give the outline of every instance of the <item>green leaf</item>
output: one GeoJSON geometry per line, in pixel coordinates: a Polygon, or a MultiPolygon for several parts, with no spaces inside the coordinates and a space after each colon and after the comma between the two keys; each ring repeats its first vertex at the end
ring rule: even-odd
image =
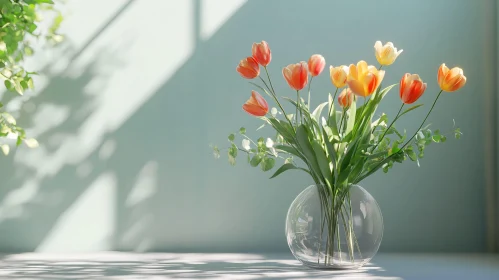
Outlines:
{"type": "Polygon", "coordinates": [[[299,151],[294,148],[295,147],[284,145],[275,145],[274,148],[279,151],[284,151],[284,152],[298,157],[304,161],[306,161],[306,160],[299,152],[299,151]]]}
{"type": "Polygon", "coordinates": [[[237,146],[234,145],[236,144],[231,144],[233,145],[229,148],[228,152],[229,156],[231,156],[235,158],[237,157],[238,151],[237,146]]]}
{"type": "Polygon", "coordinates": [[[228,160],[230,164],[230,165],[234,166],[236,163],[236,159],[233,157],[229,155],[228,160]]]}
{"type": "Polygon", "coordinates": [[[328,102],[324,102],[317,106],[317,108],[313,111],[312,115],[314,119],[318,122],[320,121],[320,117],[323,110],[325,106],[329,104],[328,102]]]}
{"type": "Polygon", "coordinates": [[[284,172],[288,170],[297,169],[302,170],[308,173],[308,170],[307,170],[303,168],[298,167],[293,164],[289,163],[286,163],[282,165],[270,178],[271,179],[276,177],[284,172]]]}
{"type": "Polygon", "coordinates": [[[318,176],[322,175],[321,174],[320,168],[317,162],[315,155],[308,138],[307,128],[303,124],[299,126],[298,127],[296,133],[297,143],[298,141],[298,146],[304,156],[306,160],[306,162],[311,168],[311,172],[318,176]]]}
{"type": "Polygon", "coordinates": [[[29,56],[33,55],[33,49],[31,47],[27,46],[25,46],[24,51],[25,55],[29,56]]]}
{"type": "Polygon", "coordinates": [[[24,91],[23,87],[22,87],[20,82],[19,80],[15,80],[14,85],[15,90],[21,95],[23,95],[23,91],[24,91]]]}
{"type": "Polygon", "coordinates": [[[405,151],[405,152],[409,158],[409,159],[413,161],[417,161],[417,156],[415,152],[413,150],[411,146],[410,148],[406,148],[405,151]]]}
{"type": "Polygon", "coordinates": [[[348,119],[345,132],[345,135],[350,133],[354,127],[355,123],[356,115],[356,101],[353,101],[348,110],[348,119]]]}
{"type": "Polygon", "coordinates": [[[255,167],[259,165],[262,160],[262,156],[259,154],[255,154],[250,161],[250,165],[253,167],[255,167]]]}
{"type": "Polygon", "coordinates": [[[2,151],[4,155],[8,155],[10,150],[10,147],[8,145],[4,144],[0,146],[2,151]]]}
{"type": "Polygon", "coordinates": [[[239,131],[240,134],[245,135],[246,133],[246,129],[243,127],[241,127],[239,131]]]}
{"type": "Polygon", "coordinates": [[[0,61],[0,68],[4,68],[5,66],[5,64],[4,63],[0,61]]]}
{"type": "Polygon", "coordinates": [[[294,135],[293,137],[294,132],[293,128],[286,122],[282,122],[274,118],[273,118],[266,119],[273,128],[281,135],[282,135],[285,140],[289,143],[294,143],[294,135]]]}
{"type": "Polygon", "coordinates": [[[33,89],[34,89],[34,83],[32,78],[30,76],[27,80],[28,88],[33,89]]]}
{"type": "Polygon", "coordinates": [[[20,146],[22,144],[22,140],[21,136],[19,136],[17,137],[16,146],[20,146]]]}
{"type": "Polygon", "coordinates": [[[425,104],[417,104],[419,105],[415,105],[405,110],[400,114],[398,118],[399,118],[405,114],[420,107],[424,105],[425,104]]]}
{"type": "Polygon", "coordinates": [[[4,83],[5,87],[9,90],[10,90],[14,89],[12,88],[12,84],[10,80],[5,80],[4,83]]]}
{"type": "Polygon", "coordinates": [[[327,184],[331,187],[333,185],[332,178],[332,174],[330,168],[330,163],[327,158],[324,150],[320,144],[315,140],[312,143],[312,147],[319,166],[320,171],[327,184]]]}
{"type": "Polygon", "coordinates": [[[228,140],[232,142],[233,140],[234,142],[235,136],[233,133],[228,136],[228,140]]]}
{"type": "Polygon", "coordinates": [[[33,138],[29,138],[24,141],[26,145],[30,148],[35,148],[39,146],[39,144],[37,140],[33,138]]]}
{"type": "Polygon", "coordinates": [[[215,159],[221,158],[220,157],[220,151],[218,147],[216,146],[212,146],[213,151],[213,155],[215,159]]]}
{"type": "Polygon", "coordinates": [[[23,80],[23,81],[20,82],[21,86],[23,89],[24,90],[28,89],[29,86],[28,86],[27,82],[23,80]]]}
{"type": "Polygon", "coordinates": [[[441,136],[442,135],[436,134],[432,136],[432,140],[437,143],[441,142],[441,136]]]}
{"type": "Polygon", "coordinates": [[[261,162],[260,167],[261,165],[261,168],[264,172],[270,170],[274,167],[275,163],[275,159],[270,157],[264,157],[261,162]]]}

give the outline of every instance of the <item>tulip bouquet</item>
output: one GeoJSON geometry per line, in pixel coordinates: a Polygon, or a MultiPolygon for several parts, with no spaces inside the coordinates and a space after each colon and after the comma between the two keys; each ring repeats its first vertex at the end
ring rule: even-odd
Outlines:
{"type": "MultiPolygon", "coordinates": [[[[423,94],[428,86],[418,74],[403,74],[399,83],[382,88],[381,84],[385,75],[383,68],[392,64],[402,52],[393,46],[391,42],[384,45],[379,41],[374,44],[375,55],[380,66],[368,65],[364,60],[354,64],[329,67],[331,81],[335,88],[334,94],[325,95],[328,99],[313,109],[310,105],[310,97],[312,80],[321,74],[326,64],[324,57],[318,54],[312,55],[308,61],[288,65],[282,69],[283,78],[294,92],[293,97],[280,97],[274,89],[268,70],[271,59],[271,51],[266,41],[252,45],[252,55],[240,61],[237,70],[242,77],[248,79],[259,79],[260,83],[249,82],[274,102],[276,107],[269,110],[269,106],[265,98],[257,91],[252,91],[250,97],[242,107],[247,113],[260,119],[276,131],[276,137],[266,139],[262,137],[254,141],[246,133],[246,128],[241,128],[238,132],[229,135],[228,159],[231,164],[235,164],[238,153],[246,153],[249,164],[254,167],[260,166],[263,171],[271,170],[279,159],[283,161],[271,177],[271,179],[289,170],[301,170],[310,176],[318,187],[324,212],[332,214],[325,216],[328,228],[335,229],[340,222],[337,214],[344,206],[344,201],[348,199],[349,188],[379,170],[386,172],[396,163],[400,163],[407,159],[419,163],[424,154],[425,147],[431,143],[446,142],[446,136],[438,130],[431,130],[424,124],[443,92],[452,92],[461,88],[467,82],[462,69],[457,67],[450,69],[443,64],[438,68],[437,80],[441,90],[436,95],[433,103],[418,129],[408,137],[405,131],[401,132],[395,128],[395,124],[400,118],[414,110],[422,107],[422,104],[413,105],[423,94]],[[397,85],[402,106],[391,120],[383,113],[375,117],[378,106],[385,96],[397,85]],[[289,102],[293,109],[290,113],[285,110],[282,102],[289,102]],[[235,143],[236,133],[243,139],[241,145],[235,143]]],[[[454,127],[454,136],[459,139],[461,133],[459,128],[454,127]]],[[[219,157],[220,150],[215,145],[214,149],[215,157],[219,157]]],[[[349,251],[353,253],[356,244],[352,241],[349,251]]],[[[337,232],[333,229],[330,233],[332,240],[337,232]]],[[[334,242],[328,242],[329,246],[333,246],[334,242]]]]}

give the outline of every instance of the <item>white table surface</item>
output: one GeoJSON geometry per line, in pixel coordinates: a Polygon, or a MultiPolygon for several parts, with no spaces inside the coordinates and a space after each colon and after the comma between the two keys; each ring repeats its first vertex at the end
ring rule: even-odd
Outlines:
{"type": "Polygon", "coordinates": [[[28,253],[0,255],[0,279],[163,279],[265,279],[333,279],[362,280],[381,279],[385,280],[402,279],[417,279],[434,280],[461,279],[466,280],[499,279],[499,255],[459,254],[378,254],[370,264],[358,270],[350,271],[314,270],[303,266],[289,254],[262,255],[258,254],[179,254],[157,253],[142,254],[132,253],[105,252],[101,253],[61,254],[28,253]]]}

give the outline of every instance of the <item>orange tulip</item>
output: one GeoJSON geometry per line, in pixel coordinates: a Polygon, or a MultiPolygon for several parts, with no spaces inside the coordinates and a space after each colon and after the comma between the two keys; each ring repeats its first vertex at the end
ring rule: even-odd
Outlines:
{"type": "Polygon", "coordinates": [[[366,97],[374,93],[381,83],[384,77],[385,71],[376,69],[377,68],[369,64],[369,67],[365,61],[358,61],[357,65],[351,64],[349,68],[349,73],[347,79],[347,83],[350,88],[354,94],[362,97],[366,97]]]}
{"type": "Polygon", "coordinates": [[[374,46],[375,50],[375,54],[376,58],[381,65],[391,65],[402,52],[404,50],[397,51],[397,48],[395,48],[392,42],[389,42],[384,45],[379,41],[376,41],[374,46]]]}
{"type": "Polygon", "coordinates": [[[307,63],[306,63],[302,61],[302,62],[294,64],[291,64],[283,68],[282,72],[284,77],[288,84],[292,89],[299,90],[303,89],[307,84],[308,80],[307,63]]]}
{"type": "Polygon", "coordinates": [[[243,77],[247,79],[251,79],[255,78],[260,75],[259,74],[260,70],[259,65],[256,60],[252,57],[248,57],[242,60],[241,60],[239,64],[236,69],[239,74],[243,77]]]}
{"type": "Polygon", "coordinates": [[[253,43],[252,48],[252,54],[253,58],[258,62],[259,65],[266,66],[270,63],[271,59],[271,52],[269,47],[266,41],[262,41],[261,43],[253,43]]]}
{"type": "Polygon", "coordinates": [[[422,81],[419,75],[406,73],[402,78],[400,82],[400,97],[403,103],[407,104],[411,104],[421,97],[425,90],[428,85],[422,81]]]}
{"type": "Polygon", "coordinates": [[[449,70],[449,68],[443,63],[438,70],[438,83],[440,87],[443,91],[452,92],[457,90],[464,86],[466,82],[466,78],[463,73],[462,69],[458,67],[455,67],[449,70]]]}
{"type": "Polygon", "coordinates": [[[347,81],[347,77],[349,72],[349,68],[345,65],[343,65],[336,67],[330,66],[330,78],[332,82],[337,88],[341,88],[345,86],[347,81]]]}
{"type": "Polygon", "coordinates": [[[315,54],[311,56],[308,62],[308,69],[310,73],[312,76],[316,76],[320,74],[323,70],[325,66],[325,60],[323,56],[318,54],[315,54]]]}
{"type": "Polygon", "coordinates": [[[350,106],[354,99],[354,95],[350,88],[345,88],[340,94],[338,98],[338,101],[341,107],[346,108],[347,108],[350,106]]]}
{"type": "Polygon", "coordinates": [[[242,107],[248,114],[259,117],[264,116],[267,114],[268,110],[268,105],[266,101],[258,92],[252,90],[251,95],[251,96],[242,107]]]}

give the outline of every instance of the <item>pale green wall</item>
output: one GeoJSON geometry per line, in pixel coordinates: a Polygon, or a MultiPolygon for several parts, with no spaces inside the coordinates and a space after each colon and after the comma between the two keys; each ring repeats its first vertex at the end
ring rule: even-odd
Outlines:
{"type": "MultiPolygon", "coordinates": [[[[244,125],[255,138],[270,131],[253,131],[260,123],[240,110],[252,87],[234,71],[238,61],[249,54],[253,41],[268,40],[274,54],[270,69],[278,93],[292,95],[281,77],[280,70],[286,64],[307,59],[313,53],[323,53],[328,64],[348,64],[363,59],[375,65],[373,47],[375,40],[392,41],[404,51],[395,64],[388,68],[384,84],[396,83],[404,72],[419,73],[429,86],[421,101],[429,106],[438,90],[435,73],[442,62],[463,67],[468,80],[466,87],[458,92],[444,95],[430,121],[443,131],[451,131],[453,118],[465,134],[460,141],[449,139],[448,144],[429,146],[420,168],[410,162],[394,168],[388,175],[378,174],[361,183],[378,201],[384,214],[385,230],[381,251],[484,251],[486,247],[485,193],[487,154],[492,153],[485,140],[495,129],[483,119],[491,114],[489,107],[495,80],[491,58],[495,50],[490,47],[494,40],[495,1],[448,0],[444,1],[320,1],[276,0],[230,1],[166,0],[134,1],[69,0],[66,7],[68,18],[63,27],[68,39],[62,49],[44,53],[30,63],[47,73],[38,80],[38,90],[21,109],[20,123],[29,127],[43,145],[37,150],[20,149],[16,154],[1,160],[0,175],[4,179],[0,191],[0,251],[75,251],[106,250],[271,252],[288,250],[284,234],[284,221],[287,208],[298,193],[312,182],[302,174],[291,172],[277,179],[268,180],[269,175],[251,168],[242,161],[234,169],[223,160],[214,160],[208,147],[210,143],[225,145],[227,134],[244,125]]],[[[326,73],[314,81],[312,101],[317,102],[333,90],[326,73]]],[[[381,108],[392,117],[400,105],[397,92],[393,90],[381,108]]],[[[400,121],[411,131],[417,127],[426,110],[420,110],[400,121]]]]}

